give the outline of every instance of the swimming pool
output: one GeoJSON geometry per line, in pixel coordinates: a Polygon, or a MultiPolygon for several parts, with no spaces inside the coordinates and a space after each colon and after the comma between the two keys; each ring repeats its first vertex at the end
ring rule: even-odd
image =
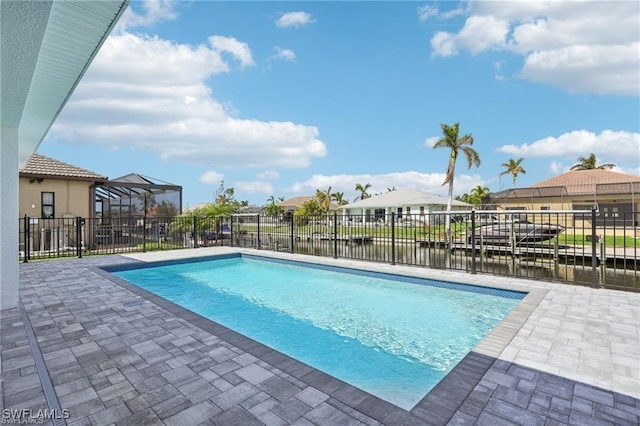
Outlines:
{"type": "Polygon", "coordinates": [[[244,255],[212,260],[172,264],[119,271],[115,275],[160,296],[403,408],[410,409],[419,401],[524,297],[525,293],[440,282],[422,279],[269,259],[244,255]]]}

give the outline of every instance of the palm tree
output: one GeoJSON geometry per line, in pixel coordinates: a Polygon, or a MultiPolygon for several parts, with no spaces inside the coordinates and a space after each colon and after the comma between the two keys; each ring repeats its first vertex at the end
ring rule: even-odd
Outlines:
{"type": "Polygon", "coordinates": [[[345,198],[344,197],[344,193],[342,192],[336,192],[331,195],[333,200],[340,206],[342,206],[348,204],[348,200],[345,198]]]}
{"type": "Polygon", "coordinates": [[[329,212],[332,197],[331,196],[331,185],[324,191],[317,189],[316,192],[316,197],[318,200],[318,204],[325,214],[329,212]]]}
{"type": "Polygon", "coordinates": [[[608,170],[617,166],[613,163],[606,163],[597,165],[596,157],[594,153],[590,153],[589,157],[578,157],[578,163],[571,167],[570,170],[588,170],[599,169],[608,170]]]}
{"type": "Polygon", "coordinates": [[[469,203],[476,205],[482,205],[484,199],[489,196],[490,192],[489,188],[478,185],[472,189],[469,198],[469,203]]]}
{"type": "Polygon", "coordinates": [[[396,191],[396,187],[394,186],[390,188],[388,186],[387,191],[388,192],[396,191]]]}
{"type": "Polygon", "coordinates": [[[525,158],[519,158],[518,160],[510,159],[505,163],[500,165],[506,169],[500,173],[499,178],[500,177],[506,174],[512,174],[512,183],[513,187],[515,187],[518,174],[526,174],[526,171],[522,168],[521,163],[525,158]]]}
{"type": "Polygon", "coordinates": [[[280,216],[284,214],[284,208],[277,204],[285,200],[280,196],[277,200],[272,194],[267,201],[268,205],[266,206],[265,211],[269,216],[275,217],[280,216]]]}
{"type": "Polygon", "coordinates": [[[450,215],[453,198],[453,193],[456,161],[461,150],[465,156],[468,164],[468,168],[471,168],[474,164],[477,168],[481,162],[478,154],[472,147],[474,140],[470,133],[459,138],[459,123],[456,123],[451,126],[443,123],[441,127],[443,135],[433,146],[434,149],[441,148],[447,148],[451,150],[447,170],[443,185],[449,184],[447,208],[445,231],[449,242],[451,237],[451,230],[450,225],[451,219],[450,215]]]}
{"type": "Polygon", "coordinates": [[[372,186],[368,183],[364,185],[363,185],[359,183],[355,185],[355,190],[361,192],[361,195],[355,199],[365,200],[364,199],[370,198],[370,194],[366,191],[372,186]]]}

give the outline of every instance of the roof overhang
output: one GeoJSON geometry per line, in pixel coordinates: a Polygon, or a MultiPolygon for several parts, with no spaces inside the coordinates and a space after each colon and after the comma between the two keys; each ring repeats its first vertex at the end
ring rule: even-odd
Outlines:
{"type": "Polygon", "coordinates": [[[0,92],[1,96],[0,122],[3,127],[18,129],[19,168],[22,168],[44,138],[107,37],[126,8],[129,0],[88,1],[76,0],[14,0],[0,2],[1,76],[0,92]]]}

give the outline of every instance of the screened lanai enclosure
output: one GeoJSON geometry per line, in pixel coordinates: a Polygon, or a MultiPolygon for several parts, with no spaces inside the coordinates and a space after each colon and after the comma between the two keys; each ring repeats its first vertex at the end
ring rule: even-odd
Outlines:
{"type": "Polygon", "coordinates": [[[96,186],[95,190],[96,200],[96,216],[106,222],[143,216],[152,217],[156,216],[171,217],[181,214],[182,210],[182,187],[173,184],[137,174],[132,173],[121,177],[110,180],[103,184],[96,186]]]}
{"type": "Polygon", "coordinates": [[[121,244],[135,244],[138,240],[155,239],[162,238],[167,231],[168,223],[175,217],[182,213],[182,187],[156,179],[134,173],[108,181],[95,187],[96,213],[91,225],[94,231],[89,237],[93,241],[89,241],[90,246],[121,244]]]}

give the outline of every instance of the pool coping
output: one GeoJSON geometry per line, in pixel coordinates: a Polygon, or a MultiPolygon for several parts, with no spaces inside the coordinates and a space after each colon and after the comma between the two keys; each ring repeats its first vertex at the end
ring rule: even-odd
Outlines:
{"type": "Polygon", "coordinates": [[[161,307],[173,315],[225,340],[229,343],[281,370],[308,385],[316,388],[367,416],[384,423],[396,418],[410,414],[425,422],[445,423],[450,420],[489,370],[548,293],[549,289],[525,287],[517,284],[510,285],[500,284],[469,283],[473,275],[466,279],[453,279],[447,280],[421,276],[420,272],[402,269],[396,272],[383,271],[387,265],[352,263],[347,260],[346,265],[337,265],[329,259],[321,259],[311,256],[299,255],[286,257],[277,253],[249,251],[240,249],[218,254],[200,254],[194,256],[145,261],[133,258],[132,262],[88,267],[102,277],[161,307]],[[328,267],[411,277],[478,287],[501,289],[526,293],[525,297],[429,392],[410,410],[406,410],[319,370],[226,327],[115,276],[108,270],[122,270],[128,267],[152,266],[203,261],[241,256],[254,257],[320,265],[328,267]]]}

